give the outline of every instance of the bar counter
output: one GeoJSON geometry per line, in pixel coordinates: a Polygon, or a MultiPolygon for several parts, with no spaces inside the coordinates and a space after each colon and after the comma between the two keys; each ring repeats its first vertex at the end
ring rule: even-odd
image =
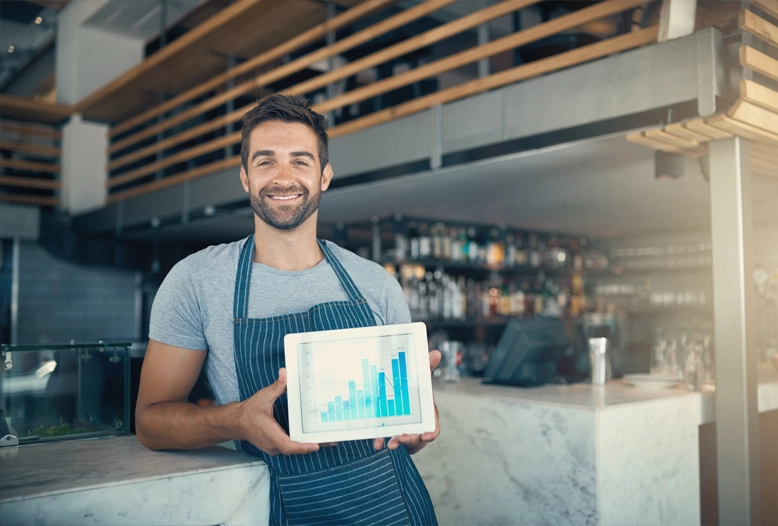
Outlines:
{"type": "Polygon", "coordinates": [[[90,440],[78,440],[0,449],[0,522],[5,526],[34,524],[39,525],[91,524],[100,525],[136,525],[143,524],[166,525],[267,525],[269,514],[269,479],[265,464],[253,457],[221,447],[211,447],[196,451],[154,452],[143,447],[134,435],[90,440]]]}
{"type": "MultiPolygon", "coordinates": [[[[441,524],[451,525],[526,524],[589,525],[659,524],[700,525],[700,426],[715,420],[714,395],[678,389],[653,390],[636,388],[616,380],[603,387],[581,384],[565,386],[551,385],[529,389],[484,385],[477,378],[464,378],[457,384],[436,384],[435,393],[442,433],[438,440],[415,456],[415,461],[429,489],[441,524]]],[[[761,413],[778,410],[778,374],[768,366],[760,366],[759,409],[761,413]]]]}

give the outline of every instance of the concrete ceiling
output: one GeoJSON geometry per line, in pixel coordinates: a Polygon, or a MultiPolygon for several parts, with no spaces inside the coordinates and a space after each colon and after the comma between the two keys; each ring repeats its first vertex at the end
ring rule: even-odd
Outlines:
{"type": "MultiPolygon", "coordinates": [[[[323,195],[320,210],[320,222],[329,224],[368,221],[372,216],[387,217],[399,212],[408,216],[483,224],[504,224],[518,228],[612,237],[621,237],[650,233],[710,228],[709,189],[695,160],[688,163],[686,176],[676,180],[654,180],[653,151],[627,142],[621,134],[559,146],[369,184],[333,189],[323,195]]],[[[252,232],[252,215],[248,207],[231,214],[217,216],[163,229],[163,238],[215,242],[238,239],[252,232]]],[[[775,211],[778,200],[778,178],[755,177],[753,181],[754,219],[759,224],[778,222],[775,211]]]]}
{"type": "Polygon", "coordinates": [[[320,216],[322,221],[347,223],[375,215],[384,216],[397,212],[412,216],[500,224],[530,229],[589,234],[611,237],[654,231],[706,227],[709,223],[709,201],[707,184],[695,163],[689,163],[686,177],[670,181],[654,180],[653,151],[629,143],[620,135],[512,155],[500,158],[367,185],[333,190],[322,199],[320,216]]]}

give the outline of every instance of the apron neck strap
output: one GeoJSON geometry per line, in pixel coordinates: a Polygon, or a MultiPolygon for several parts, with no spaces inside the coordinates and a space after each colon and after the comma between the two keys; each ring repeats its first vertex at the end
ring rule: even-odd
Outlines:
{"type": "MultiPolygon", "coordinates": [[[[250,235],[245,241],[240,256],[236,276],[236,281],[234,299],[234,318],[248,318],[248,300],[254,252],[254,236],[250,235]]],[[[348,273],[323,240],[316,240],[324,254],[326,259],[335,272],[337,277],[352,301],[361,301],[363,297],[348,273]]]]}

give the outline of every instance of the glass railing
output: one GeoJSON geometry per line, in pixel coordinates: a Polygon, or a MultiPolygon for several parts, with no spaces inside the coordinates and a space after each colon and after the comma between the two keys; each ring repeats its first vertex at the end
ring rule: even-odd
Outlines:
{"type": "Polygon", "coordinates": [[[0,446],[6,446],[129,433],[130,419],[130,342],[102,342],[53,345],[15,346],[3,344],[0,348],[2,363],[0,370],[0,446]]]}

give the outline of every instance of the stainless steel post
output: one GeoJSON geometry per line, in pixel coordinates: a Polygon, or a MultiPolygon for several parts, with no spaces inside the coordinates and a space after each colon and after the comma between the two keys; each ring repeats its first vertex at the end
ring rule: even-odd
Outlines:
{"type": "Polygon", "coordinates": [[[718,478],[719,524],[761,525],[758,409],[757,404],[757,350],[754,331],[755,317],[754,291],[751,280],[753,265],[751,178],[748,141],[737,137],[709,142],[712,252],[713,267],[716,380],[716,427],[718,478]]]}

